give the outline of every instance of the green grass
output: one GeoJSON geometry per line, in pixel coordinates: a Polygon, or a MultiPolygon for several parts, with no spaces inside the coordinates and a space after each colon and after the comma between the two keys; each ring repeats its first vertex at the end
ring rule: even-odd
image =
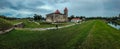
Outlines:
{"type": "Polygon", "coordinates": [[[119,20],[115,20],[116,23],[120,24],[120,20],[118,21],[119,20]]]}
{"type": "Polygon", "coordinates": [[[119,45],[120,47],[120,42],[119,44],[120,40],[120,30],[117,30],[107,25],[106,24],[104,21],[101,21],[97,20],[94,25],[92,29],[91,28],[91,32],[90,30],[89,33],[85,41],[85,43],[84,41],[81,48],[90,49],[120,49],[119,45]]]}
{"type": "Polygon", "coordinates": [[[10,23],[14,25],[15,24],[26,21],[27,20],[21,19],[17,19],[19,20],[7,20],[11,22],[10,23]]]}
{"type": "Polygon", "coordinates": [[[56,30],[38,31],[30,31],[14,30],[6,34],[0,35],[0,48],[3,49],[120,49],[120,30],[117,30],[107,25],[104,21],[100,20],[91,20],[79,25],[79,24],[77,25],[65,28],[56,30]]]}
{"type": "MultiPolygon", "coordinates": [[[[42,22],[38,22],[39,24],[39,25],[33,22],[29,22],[27,21],[25,22],[24,20],[23,24],[24,22],[25,28],[42,28],[55,27],[57,25],[55,24],[46,23],[42,22]]],[[[58,26],[64,26],[70,24],[68,23],[64,23],[62,24],[58,24],[58,26]]]]}
{"type": "MultiPolygon", "coordinates": [[[[52,24],[44,22],[38,21],[37,22],[41,25],[36,24],[35,22],[31,22],[27,19],[21,19],[17,20],[11,20],[11,24],[16,24],[20,22],[23,22],[24,26],[25,24],[24,28],[44,28],[51,27],[55,27],[56,24],[52,24]]],[[[67,25],[72,23],[60,23],[62,24],[58,24],[58,26],[62,26],[67,25]]]]}
{"type": "Polygon", "coordinates": [[[0,31],[3,30],[4,30],[8,29],[12,27],[12,24],[8,21],[4,19],[0,18],[0,31]]]}

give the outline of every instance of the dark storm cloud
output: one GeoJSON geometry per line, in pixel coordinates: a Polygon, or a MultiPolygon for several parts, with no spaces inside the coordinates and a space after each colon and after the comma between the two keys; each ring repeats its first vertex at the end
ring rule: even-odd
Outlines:
{"type": "Polygon", "coordinates": [[[108,2],[104,3],[105,9],[108,10],[120,10],[120,0],[111,0],[108,2]]]}
{"type": "Polygon", "coordinates": [[[1,0],[0,3],[0,14],[7,15],[5,16],[24,17],[32,16],[36,13],[37,14],[42,14],[44,16],[49,13],[53,12],[57,9],[58,9],[62,12],[64,11],[62,10],[66,7],[68,8],[69,12],[69,16],[73,14],[73,15],[77,15],[92,16],[111,16],[118,15],[120,12],[120,5],[119,7],[120,3],[120,0],[1,0]]]}

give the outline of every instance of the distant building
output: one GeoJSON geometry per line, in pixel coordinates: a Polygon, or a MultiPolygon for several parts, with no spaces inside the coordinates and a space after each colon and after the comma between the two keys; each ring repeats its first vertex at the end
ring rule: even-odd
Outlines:
{"type": "Polygon", "coordinates": [[[71,22],[73,22],[77,23],[82,21],[82,19],[78,18],[75,18],[71,19],[71,22]]]}
{"type": "Polygon", "coordinates": [[[63,22],[67,22],[68,20],[68,9],[66,7],[64,10],[64,14],[63,14],[59,12],[61,11],[57,10],[53,13],[47,14],[46,17],[46,22],[55,23],[63,22]]]}

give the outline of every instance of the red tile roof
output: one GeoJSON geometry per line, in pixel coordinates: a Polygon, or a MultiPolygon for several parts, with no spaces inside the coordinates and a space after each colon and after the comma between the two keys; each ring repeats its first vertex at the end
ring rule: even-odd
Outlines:
{"type": "Polygon", "coordinates": [[[80,20],[80,18],[74,18],[71,20],[80,20]]]}
{"type": "Polygon", "coordinates": [[[61,11],[57,10],[56,9],[55,14],[60,14],[60,12],[61,11]]]}

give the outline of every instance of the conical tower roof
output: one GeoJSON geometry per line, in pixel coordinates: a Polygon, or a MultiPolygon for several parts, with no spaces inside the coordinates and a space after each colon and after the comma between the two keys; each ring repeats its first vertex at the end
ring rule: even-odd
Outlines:
{"type": "Polygon", "coordinates": [[[65,7],[64,11],[68,11],[67,7],[65,7]]]}
{"type": "Polygon", "coordinates": [[[60,14],[60,12],[61,11],[57,10],[56,9],[55,14],[60,14]]]}

